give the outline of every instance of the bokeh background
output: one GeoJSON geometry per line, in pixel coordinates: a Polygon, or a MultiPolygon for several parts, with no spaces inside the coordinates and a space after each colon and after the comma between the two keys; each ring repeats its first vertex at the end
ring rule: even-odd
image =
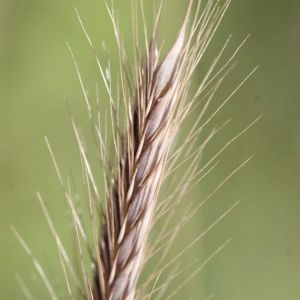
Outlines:
{"type": "MultiPolygon", "coordinates": [[[[300,195],[300,103],[299,71],[300,67],[300,2],[295,0],[280,1],[233,0],[206,57],[214,56],[229,34],[233,35],[228,54],[235,49],[249,32],[251,37],[236,58],[238,64],[221,87],[214,103],[215,108],[252,68],[259,64],[259,69],[235,95],[214,121],[218,126],[230,117],[231,122],[208,148],[204,161],[212,153],[261,114],[263,118],[228,149],[221,157],[220,166],[190,195],[194,200],[208,195],[221,180],[248,157],[253,155],[252,160],[219,191],[195,218],[190,226],[178,239],[183,242],[195,237],[235,202],[240,200],[240,204],[193,249],[194,256],[204,260],[220,245],[229,238],[233,238],[232,242],[195,277],[184,288],[174,299],[204,299],[214,294],[216,299],[245,300],[256,299],[267,300],[300,300],[300,237],[299,233],[300,195]]],[[[49,137],[64,176],[70,175],[76,183],[80,178],[80,164],[74,136],[71,127],[69,111],[73,114],[83,131],[89,145],[89,124],[80,87],[66,41],[70,43],[77,59],[87,89],[91,95],[95,95],[95,84],[99,79],[93,54],[80,27],[73,8],[77,7],[101,59],[105,59],[102,49],[102,41],[106,40],[113,66],[117,66],[115,45],[112,28],[102,0],[71,1],[21,0],[0,0],[0,255],[1,259],[0,278],[0,299],[25,299],[14,276],[18,274],[25,280],[36,299],[50,299],[34,270],[31,260],[19,245],[10,228],[12,224],[31,247],[35,257],[41,261],[55,285],[59,286],[61,275],[57,274],[57,261],[56,248],[35,195],[37,189],[41,192],[58,229],[71,253],[73,248],[68,211],[44,141],[44,135],[49,137]]],[[[165,37],[167,45],[174,38],[185,11],[187,1],[177,0],[166,0],[160,32],[161,41],[165,37]]],[[[131,37],[130,1],[115,1],[120,19],[120,26],[125,41],[131,37]]],[[[147,17],[150,22],[153,14],[152,1],[144,1],[147,17]]],[[[95,171],[100,176],[101,168],[95,171]]]]}

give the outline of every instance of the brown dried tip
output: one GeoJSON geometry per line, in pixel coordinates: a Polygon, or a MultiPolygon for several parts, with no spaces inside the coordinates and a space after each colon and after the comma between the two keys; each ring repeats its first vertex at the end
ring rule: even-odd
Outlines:
{"type": "Polygon", "coordinates": [[[185,24],[181,29],[175,43],[162,62],[158,65],[158,54],[155,37],[151,41],[142,70],[140,71],[133,109],[133,119],[127,126],[127,130],[124,136],[122,153],[120,154],[118,176],[115,181],[107,201],[107,207],[102,228],[102,236],[99,244],[100,252],[100,263],[94,276],[93,299],[129,300],[134,298],[136,284],[140,270],[143,256],[143,251],[151,223],[151,217],[154,210],[165,162],[165,158],[170,146],[171,127],[174,116],[174,112],[180,89],[178,82],[179,78],[178,72],[185,40],[185,24]]]}

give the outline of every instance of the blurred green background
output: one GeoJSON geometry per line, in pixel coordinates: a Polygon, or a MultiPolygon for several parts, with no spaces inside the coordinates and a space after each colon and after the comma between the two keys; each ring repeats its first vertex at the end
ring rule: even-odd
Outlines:
{"type": "MultiPolygon", "coordinates": [[[[295,0],[280,1],[234,0],[229,9],[210,48],[208,56],[214,56],[229,34],[233,34],[231,52],[249,32],[252,36],[235,60],[239,63],[221,88],[214,105],[219,104],[254,66],[259,65],[259,69],[226,106],[214,121],[219,126],[229,117],[232,121],[207,149],[207,157],[262,113],[263,118],[222,155],[220,165],[193,194],[194,199],[204,197],[230,172],[252,154],[254,158],[217,193],[196,217],[191,226],[181,238],[187,241],[189,232],[192,238],[202,231],[236,201],[241,200],[237,208],[209,233],[193,250],[195,255],[204,259],[221,244],[232,236],[233,241],[188,284],[174,299],[203,299],[213,294],[218,299],[242,300],[258,299],[267,300],[300,300],[300,220],[300,184],[300,88],[299,81],[300,59],[300,2],[295,0]]],[[[17,273],[24,279],[37,299],[48,299],[29,258],[25,254],[10,229],[11,224],[17,229],[58,286],[61,277],[56,273],[57,263],[56,248],[35,195],[37,189],[41,192],[60,232],[69,248],[73,249],[69,223],[66,219],[67,209],[43,137],[48,135],[65,178],[69,173],[75,182],[80,182],[80,163],[68,112],[70,110],[89,140],[89,125],[81,90],[70,54],[67,49],[66,40],[70,43],[77,59],[86,88],[93,97],[95,93],[95,84],[99,79],[93,55],[80,27],[73,8],[77,7],[101,59],[106,58],[101,50],[102,40],[106,41],[111,50],[112,66],[116,65],[116,54],[111,25],[102,0],[68,0],[64,1],[28,0],[0,0],[0,242],[0,299],[24,299],[15,279],[17,273]]],[[[160,36],[172,41],[182,19],[187,1],[170,0],[165,2],[164,17],[161,25],[160,36]]],[[[121,31],[125,40],[131,36],[130,1],[115,1],[120,19],[121,31]]],[[[152,1],[146,0],[145,7],[148,20],[152,18],[152,1]]]]}

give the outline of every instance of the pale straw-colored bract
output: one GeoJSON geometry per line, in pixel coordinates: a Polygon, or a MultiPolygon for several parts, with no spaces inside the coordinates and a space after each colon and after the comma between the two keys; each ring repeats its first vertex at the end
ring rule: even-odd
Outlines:
{"type": "MultiPolygon", "coordinates": [[[[159,275],[206,234],[234,208],[237,202],[231,207],[184,249],[167,263],[162,263],[179,229],[192,218],[196,212],[244,163],[227,176],[207,198],[193,208],[188,207],[176,227],[169,231],[168,225],[174,211],[190,187],[194,186],[216,166],[218,156],[234,141],[250,127],[253,123],[227,143],[200,169],[199,162],[206,145],[223,126],[213,129],[200,146],[196,146],[196,138],[211,121],[217,113],[254,71],[250,73],[212,114],[204,121],[204,115],[215,93],[225,76],[234,57],[244,41],[227,61],[216,71],[216,67],[230,39],[228,39],[218,55],[214,60],[194,94],[190,92],[192,75],[199,64],[231,0],[219,5],[219,1],[209,0],[205,5],[200,1],[190,0],[185,18],[174,43],[162,58],[157,43],[157,37],[162,5],[158,10],[149,44],[146,39],[146,52],[140,62],[137,61],[134,91],[128,96],[125,86],[124,70],[120,70],[121,91],[120,96],[124,102],[126,120],[125,129],[120,132],[117,108],[119,104],[114,101],[109,69],[104,70],[98,58],[96,60],[111,106],[111,113],[114,125],[113,140],[115,157],[109,160],[115,162],[116,168],[112,167],[106,175],[105,190],[105,202],[102,216],[95,208],[94,200],[101,201],[98,187],[81,138],[76,123],[72,120],[73,127],[78,144],[83,168],[84,180],[87,187],[89,210],[92,227],[92,245],[93,269],[89,269],[81,258],[84,251],[82,244],[89,245],[88,238],[77,211],[69,184],[64,182],[48,140],[46,142],[72,214],[80,263],[80,275],[74,269],[39,193],[39,199],[53,235],[57,243],[60,260],[67,287],[68,297],[72,300],[76,297],[72,286],[76,286],[84,298],[96,300],[131,300],[135,297],[149,299],[157,293],[164,299],[170,299],[176,294],[177,288],[162,297],[166,283],[156,287],[159,275]],[[200,95],[206,102],[185,139],[184,145],[180,145],[170,151],[182,123],[196,106],[200,95]],[[157,203],[158,195],[164,180],[174,174],[176,170],[187,163],[188,166],[180,178],[174,178],[176,188],[157,203]],[[137,282],[143,266],[158,251],[161,256],[157,264],[158,270],[152,272],[137,291],[137,282]],[[151,229],[156,222],[166,216],[162,230],[152,248],[147,246],[147,240],[151,229]],[[100,234],[98,220],[101,219],[100,234]]],[[[101,160],[104,165],[108,163],[105,136],[101,133],[100,122],[94,126],[101,160]]],[[[119,51],[121,69],[124,61],[124,52],[113,8],[107,5],[107,9],[112,21],[119,51]]],[[[208,263],[231,240],[227,240],[177,287],[179,289],[208,263]]],[[[84,86],[74,54],[69,46],[91,120],[93,114],[89,98],[84,86]]],[[[53,300],[59,298],[38,263],[33,260],[53,300]]],[[[83,30],[91,47],[94,48],[77,11],[76,12],[83,30]]],[[[17,237],[30,255],[30,251],[21,237],[16,233],[17,237]]],[[[180,274],[181,270],[170,276],[170,280],[180,274]]]]}

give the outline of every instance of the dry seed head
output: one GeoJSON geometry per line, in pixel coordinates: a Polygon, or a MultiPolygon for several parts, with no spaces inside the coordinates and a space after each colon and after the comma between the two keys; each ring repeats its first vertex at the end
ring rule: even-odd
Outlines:
{"type": "Polygon", "coordinates": [[[166,158],[175,133],[191,106],[184,104],[190,85],[191,77],[222,17],[230,1],[220,8],[212,5],[213,1],[209,1],[204,12],[198,17],[199,5],[193,21],[190,13],[194,1],[191,1],[185,19],[175,42],[160,63],[156,40],[157,20],[154,27],[154,32],[143,62],[141,69],[138,73],[134,99],[125,132],[121,138],[121,150],[118,154],[118,170],[116,179],[111,186],[106,201],[106,210],[101,229],[101,236],[99,246],[100,260],[94,277],[93,298],[115,300],[122,299],[130,300],[134,298],[136,285],[145,253],[145,246],[151,225],[157,197],[161,184],[166,165],[166,158]]]}
{"type": "MultiPolygon", "coordinates": [[[[197,3],[191,0],[185,19],[175,42],[164,58],[160,60],[156,39],[159,16],[154,25],[154,32],[137,75],[135,89],[130,109],[126,112],[127,120],[124,134],[114,136],[114,145],[117,156],[118,168],[114,178],[108,177],[105,184],[106,198],[106,205],[101,221],[101,231],[99,241],[95,227],[97,221],[93,220],[93,235],[95,250],[95,268],[92,281],[89,277],[90,270],[85,267],[82,261],[80,266],[85,290],[80,292],[88,299],[100,300],[133,300],[136,293],[136,284],[147,252],[145,245],[154,219],[159,219],[169,209],[168,204],[171,198],[174,208],[190,186],[201,180],[203,170],[212,164],[223,150],[221,149],[202,170],[197,171],[197,163],[204,147],[219,129],[214,129],[198,150],[191,154],[192,144],[188,149],[185,159],[189,161],[192,157],[192,163],[173,194],[168,196],[157,209],[156,202],[163,178],[174,171],[174,165],[179,155],[175,152],[168,158],[168,154],[175,135],[182,122],[189,114],[199,95],[205,96],[208,100],[186,140],[188,144],[212,119],[233,94],[197,129],[216,90],[223,79],[223,72],[232,58],[217,72],[212,75],[223,50],[213,63],[190,102],[186,102],[188,98],[192,74],[199,63],[229,4],[228,0],[220,8],[217,1],[209,0],[201,13],[199,1],[193,18],[191,14],[192,5],[197,3]],[[174,160],[167,166],[168,160],[174,160]]],[[[99,200],[99,192],[76,125],[72,122],[79,148],[83,166],[85,183],[88,188],[90,203],[93,197],[99,200]]],[[[70,191],[66,191],[65,195],[72,212],[79,256],[82,257],[81,238],[87,245],[87,240],[83,227],[76,211],[70,191]]],[[[60,240],[46,212],[46,216],[57,242],[63,271],[68,270],[77,282],[77,277],[70,263],[60,240]]],[[[109,96],[112,111],[116,110],[111,91],[109,69],[105,71],[97,58],[99,69],[109,96]]],[[[72,51],[70,48],[89,113],[89,118],[92,118],[91,106],[72,51]]],[[[122,66],[124,51],[120,42],[120,36],[115,21],[113,12],[108,9],[113,22],[120,54],[120,61],[122,66]]],[[[191,244],[190,247],[230,212],[234,205],[191,244]]],[[[196,213],[188,211],[177,227],[187,222],[196,213]]],[[[100,126],[96,127],[102,150],[105,142],[100,132],[100,126]]],[[[54,163],[60,181],[63,186],[63,180],[53,156],[54,163]]],[[[226,245],[228,241],[219,248],[203,264],[207,262],[226,245]]],[[[66,275],[69,297],[74,298],[66,275]]],[[[106,149],[101,151],[101,160],[105,163],[106,149]]],[[[96,220],[95,215],[89,202],[91,218],[96,220]]],[[[160,276],[153,272],[149,280],[160,276]]],[[[154,289],[148,294],[148,298],[160,288],[154,289]]],[[[83,28],[91,47],[93,48],[91,40],[83,28]]],[[[171,234],[167,232],[158,243],[171,234]]],[[[177,229],[173,229],[171,241],[177,229]]],[[[52,157],[53,155],[49,143],[47,142],[52,157]]],[[[179,259],[184,251],[174,258],[179,259]]],[[[119,128],[119,121],[114,125],[119,128]]],[[[166,298],[171,298],[175,291],[166,298]]],[[[214,164],[207,172],[213,170],[214,164]]],[[[169,266],[165,265],[161,272],[169,266]]],[[[125,82],[121,80],[122,88],[125,82]]],[[[124,96],[124,103],[128,100],[124,96]]],[[[233,172],[225,181],[232,176],[233,172]]]]}
{"type": "Polygon", "coordinates": [[[104,276],[104,284],[100,280],[96,272],[95,281],[94,298],[99,299],[133,299],[136,284],[140,270],[146,241],[151,224],[151,218],[154,210],[166,158],[171,143],[170,139],[176,104],[180,95],[180,77],[178,73],[184,46],[186,25],[181,28],[176,42],[161,63],[158,63],[158,54],[155,37],[152,40],[139,76],[133,109],[133,119],[127,126],[127,131],[123,138],[123,148],[119,158],[119,163],[118,177],[113,186],[112,191],[107,200],[107,210],[105,216],[105,222],[102,226],[102,234],[100,246],[101,264],[101,270],[104,276]]]}

